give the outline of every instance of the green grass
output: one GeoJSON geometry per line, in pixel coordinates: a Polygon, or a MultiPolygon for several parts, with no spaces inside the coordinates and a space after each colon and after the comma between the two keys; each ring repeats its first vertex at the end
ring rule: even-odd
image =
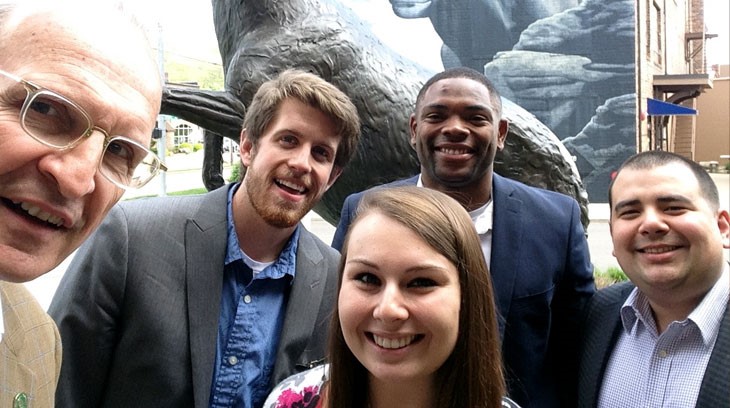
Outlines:
{"type": "MultiPolygon", "coordinates": [[[[197,195],[204,194],[208,191],[204,187],[173,192],[168,192],[166,196],[178,196],[197,195]]],[[[133,200],[141,198],[155,197],[159,196],[156,194],[148,195],[131,198],[128,200],[133,200]]]]}
{"type": "Polygon", "coordinates": [[[196,189],[182,190],[184,191],[170,192],[166,194],[169,196],[176,196],[195,195],[204,194],[208,191],[204,188],[194,188],[196,189]]]}
{"type": "Polygon", "coordinates": [[[625,274],[620,268],[616,267],[610,267],[602,271],[599,267],[594,269],[594,277],[597,288],[601,288],[612,285],[612,284],[628,280],[628,278],[625,274]]]}

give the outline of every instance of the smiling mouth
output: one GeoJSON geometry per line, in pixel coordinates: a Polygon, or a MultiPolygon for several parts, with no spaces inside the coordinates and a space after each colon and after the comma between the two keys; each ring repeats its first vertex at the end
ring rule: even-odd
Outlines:
{"type": "Polygon", "coordinates": [[[449,155],[461,155],[470,153],[470,149],[462,148],[456,149],[458,148],[447,148],[444,147],[435,149],[439,152],[449,155]]]}
{"type": "Polygon", "coordinates": [[[640,250],[639,251],[639,252],[649,254],[660,254],[673,251],[679,248],[681,248],[677,246],[662,246],[664,247],[659,247],[647,248],[640,250]]]}
{"type": "Polygon", "coordinates": [[[411,335],[395,339],[381,337],[371,333],[367,334],[373,341],[376,344],[380,347],[387,349],[398,349],[403,348],[421,340],[425,336],[421,335],[411,335]]]}
{"type": "Polygon", "coordinates": [[[43,226],[60,229],[64,222],[64,220],[58,216],[52,215],[42,210],[37,206],[23,202],[17,202],[2,198],[2,202],[10,209],[14,212],[26,218],[43,226]]]}
{"type": "Polygon", "coordinates": [[[285,189],[288,193],[301,195],[305,194],[308,190],[307,188],[301,185],[297,184],[287,181],[279,179],[275,179],[275,184],[281,188],[285,189]]]}

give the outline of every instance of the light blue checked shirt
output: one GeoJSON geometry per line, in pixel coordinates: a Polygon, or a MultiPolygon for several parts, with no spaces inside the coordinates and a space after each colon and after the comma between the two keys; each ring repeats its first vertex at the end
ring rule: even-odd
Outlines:
{"type": "Polygon", "coordinates": [[[672,322],[662,334],[658,336],[656,325],[647,298],[635,288],[625,302],[621,310],[623,330],[609,360],[600,393],[598,408],[648,407],[683,408],[695,406],[704,374],[715,343],[723,314],[727,306],[730,293],[730,268],[726,262],[722,275],[700,303],[685,320],[672,322]]]}

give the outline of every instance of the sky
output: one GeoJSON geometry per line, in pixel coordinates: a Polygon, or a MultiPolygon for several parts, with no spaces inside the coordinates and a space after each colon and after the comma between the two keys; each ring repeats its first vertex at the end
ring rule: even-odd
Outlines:
{"type": "Polygon", "coordinates": [[[705,23],[708,33],[718,34],[718,37],[707,41],[708,64],[730,64],[730,1],[726,0],[705,0],[705,23]]]}
{"type": "MultiPolygon", "coordinates": [[[[167,52],[197,60],[207,61],[214,64],[221,64],[214,31],[211,4],[210,0],[122,0],[130,9],[137,11],[142,21],[154,31],[161,31],[163,40],[162,48],[167,52]]],[[[372,30],[389,46],[403,55],[419,62],[427,68],[436,71],[442,68],[439,55],[440,39],[433,29],[428,19],[418,19],[410,20],[399,18],[393,13],[388,0],[341,0],[371,23],[372,30]]],[[[709,33],[718,34],[718,38],[711,39],[707,41],[708,63],[730,64],[730,12],[728,8],[730,0],[705,0],[706,24],[709,33]]],[[[153,32],[150,36],[157,39],[157,33],[153,32]]]]}
{"type": "MultiPolygon", "coordinates": [[[[157,31],[161,31],[163,40],[162,46],[166,52],[219,64],[220,60],[215,34],[210,0],[123,0],[126,7],[135,12],[146,26],[150,28],[150,37],[154,44],[158,38],[157,31]]],[[[372,29],[386,44],[405,56],[418,61],[427,68],[438,70],[443,68],[440,61],[440,39],[433,29],[428,19],[407,20],[399,18],[393,13],[388,0],[340,0],[372,22],[372,29]]]]}

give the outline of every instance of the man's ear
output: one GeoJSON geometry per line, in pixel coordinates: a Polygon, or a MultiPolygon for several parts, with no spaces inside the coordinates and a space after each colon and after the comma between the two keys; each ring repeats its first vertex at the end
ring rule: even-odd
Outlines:
{"type": "Polygon", "coordinates": [[[417,123],[415,114],[411,114],[409,122],[410,136],[410,141],[411,147],[415,149],[416,147],[416,133],[417,123]]]}
{"type": "Polygon", "coordinates": [[[240,139],[240,146],[239,153],[242,164],[246,167],[250,166],[254,155],[254,147],[252,141],[248,138],[248,134],[245,128],[241,130],[240,139]]]}
{"type": "Polygon", "coordinates": [[[501,151],[504,147],[509,127],[509,121],[506,119],[500,119],[498,126],[497,148],[501,151]]]}
{"type": "Polygon", "coordinates": [[[730,215],[727,210],[720,210],[718,216],[718,225],[722,239],[723,248],[730,249],[730,215]]]}
{"type": "Polygon", "coordinates": [[[335,165],[334,165],[330,174],[330,176],[325,191],[329,189],[331,187],[341,174],[343,170],[343,168],[339,166],[335,165]]]}

